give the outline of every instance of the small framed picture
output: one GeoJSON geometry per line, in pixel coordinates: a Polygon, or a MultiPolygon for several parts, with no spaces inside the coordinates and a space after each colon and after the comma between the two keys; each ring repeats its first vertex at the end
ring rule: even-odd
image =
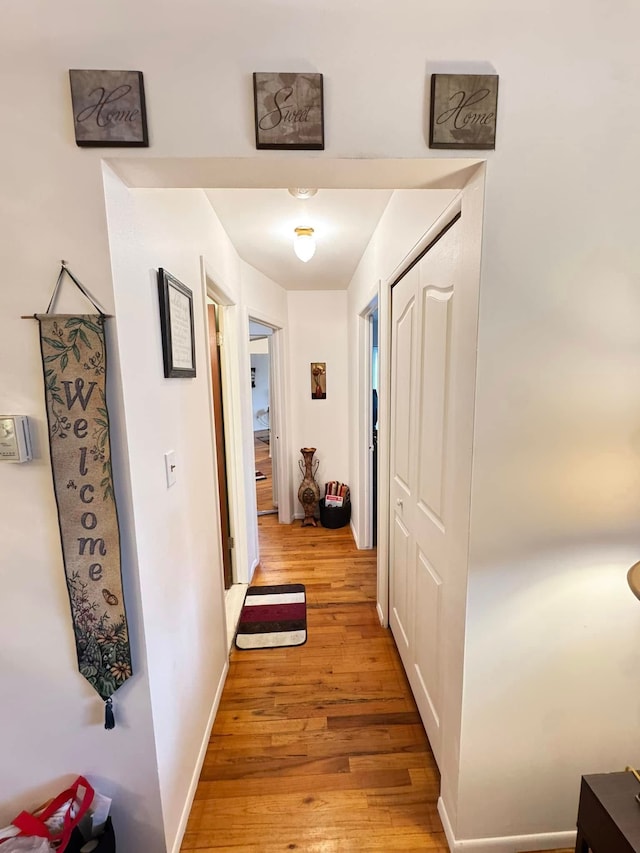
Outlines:
{"type": "Polygon", "coordinates": [[[474,75],[432,74],[431,81],[430,127],[429,147],[436,149],[495,149],[498,88],[498,75],[474,75]]]}
{"type": "Polygon", "coordinates": [[[323,77],[320,73],[281,73],[257,72],[253,74],[256,142],[257,149],[279,149],[324,150],[323,77]]]}
{"type": "Polygon", "coordinates": [[[84,70],[69,70],[76,142],[77,146],[96,146],[149,147],[143,78],[140,71],[84,70]]]}
{"type": "Polygon", "coordinates": [[[164,377],[169,378],[196,377],[193,305],[193,292],[161,267],[158,272],[159,303],[164,367],[164,377]]]}
{"type": "Polygon", "coordinates": [[[310,364],[311,372],[311,397],[315,400],[326,399],[326,363],[316,363],[318,362],[310,364]]]}

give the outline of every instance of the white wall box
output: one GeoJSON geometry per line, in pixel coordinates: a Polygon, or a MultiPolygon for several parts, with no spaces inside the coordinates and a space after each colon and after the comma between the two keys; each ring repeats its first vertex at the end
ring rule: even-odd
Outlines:
{"type": "Polygon", "coordinates": [[[32,460],[32,449],[28,419],[25,415],[0,415],[0,461],[9,462],[25,462],[32,460]]]}

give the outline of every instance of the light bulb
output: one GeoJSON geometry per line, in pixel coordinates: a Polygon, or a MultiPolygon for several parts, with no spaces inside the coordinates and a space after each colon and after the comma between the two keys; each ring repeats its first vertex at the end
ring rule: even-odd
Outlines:
{"type": "Polygon", "coordinates": [[[319,190],[312,188],[290,188],[288,191],[290,195],[291,195],[295,198],[304,200],[313,197],[319,190]]]}
{"type": "Polygon", "coordinates": [[[314,236],[314,229],[310,227],[295,227],[294,250],[297,257],[305,263],[309,261],[314,255],[316,247],[314,236]]]}

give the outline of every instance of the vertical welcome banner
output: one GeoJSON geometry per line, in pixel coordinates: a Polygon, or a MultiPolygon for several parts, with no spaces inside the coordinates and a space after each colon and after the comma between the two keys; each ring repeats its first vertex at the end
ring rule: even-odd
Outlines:
{"type": "Polygon", "coordinates": [[[106,728],[114,728],[110,697],[132,674],[129,640],[121,578],[119,530],[112,478],[109,421],[105,397],[106,377],[106,353],[103,315],[46,315],[38,315],[53,479],[58,512],[62,549],[73,623],[79,670],[106,703],[106,728]]]}

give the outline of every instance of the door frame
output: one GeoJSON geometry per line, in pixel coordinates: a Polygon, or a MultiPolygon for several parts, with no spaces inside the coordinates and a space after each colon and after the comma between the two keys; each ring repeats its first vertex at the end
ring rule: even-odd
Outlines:
{"type": "Polygon", "coordinates": [[[357,529],[352,525],[358,549],[373,549],[373,519],[372,515],[373,493],[373,455],[371,447],[372,437],[372,404],[373,388],[372,365],[372,348],[373,342],[372,319],[373,313],[379,309],[377,294],[358,317],[358,328],[359,378],[360,394],[358,408],[358,441],[357,445],[358,451],[360,474],[358,507],[362,507],[360,528],[361,536],[357,536],[357,529]]]}
{"type": "Polygon", "coordinates": [[[222,390],[221,348],[218,337],[221,326],[221,306],[213,300],[205,306],[208,320],[209,344],[209,363],[211,368],[213,413],[215,427],[216,467],[218,478],[218,494],[219,498],[223,571],[225,592],[233,586],[235,556],[231,531],[229,503],[229,492],[227,468],[227,440],[224,422],[224,406],[222,390]]]}
{"type": "MultiPolygon", "coordinates": [[[[461,211],[461,231],[462,254],[459,271],[459,286],[466,290],[466,310],[458,316],[458,333],[472,345],[475,353],[481,343],[478,338],[485,169],[484,163],[467,181],[459,193],[415,247],[386,279],[379,291],[379,472],[381,481],[379,489],[379,518],[383,521],[378,530],[378,612],[382,625],[389,625],[389,575],[391,510],[390,497],[391,475],[390,467],[391,309],[391,286],[401,273],[415,261],[448,221],[461,211]]],[[[455,518],[455,543],[450,556],[449,577],[442,604],[442,621],[447,630],[443,640],[445,650],[440,715],[442,723],[441,742],[441,786],[438,807],[440,814],[447,814],[447,804],[456,803],[460,771],[459,760],[459,740],[462,727],[462,707],[470,531],[472,516],[473,440],[474,432],[477,355],[476,367],[453,377],[458,399],[464,400],[463,408],[458,412],[456,432],[452,440],[463,449],[465,470],[457,475],[464,478],[464,494],[459,506],[466,502],[465,519],[455,518]]]]}
{"type": "MultiPolygon", "coordinates": [[[[391,508],[390,503],[391,474],[390,435],[391,411],[391,296],[393,283],[418,259],[433,240],[456,214],[464,212],[461,222],[462,229],[463,255],[461,275],[477,290],[480,277],[480,255],[483,215],[484,169],[480,169],[472,177],[385,280],[379,282],[378,345],[379,392],[378,401],[378,467],[379,475],[378,498],[377,591],[377,608],[380,621],[384,627],[389,627],[389,577],[391,508]]],[[[465,577],[467,568],[466,543],[463,547],[465,577]]]]}
{"type": "Polygon", "coordinates": [[[287,394],[286,373],[288,344],[286,330],[278,322],[261,310],[247,307],[246,314],[247,342],[249,338],[249,321],[252,320],[272,329],[273,333],[269,338],[270,399],[270,430],[272,445],[275,443],[275,454],[272,446],[273,482],[277,492],[275,496],[279,523],[289,524],[293,521],[292,480],[289,448],[288,421],[285,415],[287,411],[287,394]]]}
{"type": "MultiPolygon", "coordinates": [[[[238,309],[236,303],[212,272],[204,256],[200,256],[201,281],[203,304],[207,305],[207,297],[211,297],[220,307],[220,321],[224,342],[220,352],[224,426],[226,441],[225,447],[228,488],[230,532],[234,542],[232,565],[233,571],[233,584],[245,584],[249,582],[248,563],[248,534],[244,511],[246,500],[244,481],[242,430],[242,403],[240,395],[240,377],[238,360],[228,354],[238,352],[238,309]]],[[[215,453],[215,429],[213,411],[213,395],[211,383],[211,366],[207,360],[208,386],[211,438],[215,453]]],[[[203,311],[204,321],[208,337],[208,323],[207,312],[203,311]]],[[[217,487],[217,465],[215,473],[217,487]]]]}

